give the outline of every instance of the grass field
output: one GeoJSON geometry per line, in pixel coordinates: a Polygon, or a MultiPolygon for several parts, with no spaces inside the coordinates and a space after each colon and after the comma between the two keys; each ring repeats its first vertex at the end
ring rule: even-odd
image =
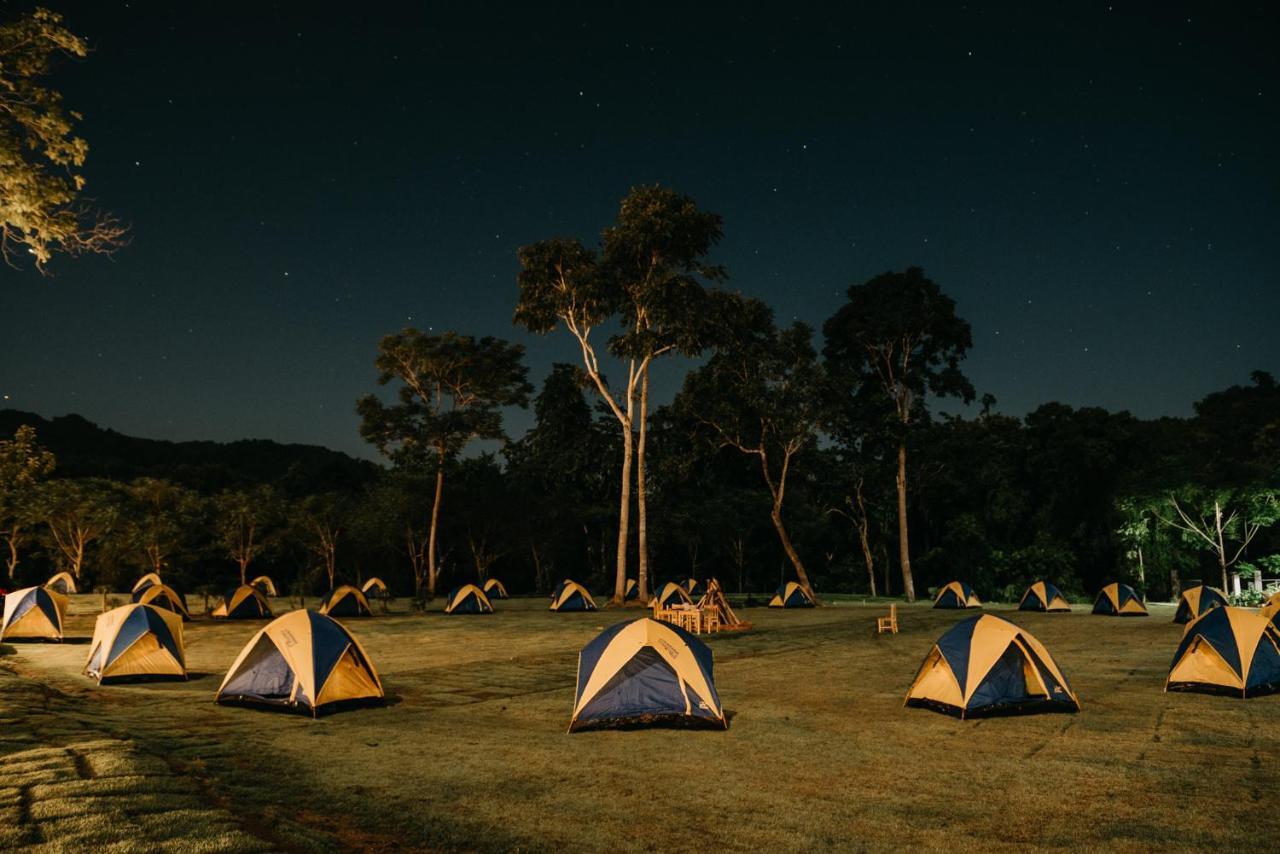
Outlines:
{"type": "MultiPolygon", "coordinates": [[[[876,638],[871,626],[886,606],[842,603],[809,611],[746,610],[754,630],[711,637],[719,693],[732,721],[729,731],[639,730],[566,734],[578,650],[605,626],[637,612],[549,613],[543,599],[501,601],[490,618],[398,613],[349,623],[379,668],[391,701],[387,707],[312,718],[214,705],[212,696],[235,654],[262,623],[187,624],[189,682],[99,688],[80,674],[88,645],[4,644],[0,658],[0,849],[32,844],[51,850],[307,850],[368,849],[777,851],[912,848],[1014,851],[1029,848],[1273,848],[1280,830],[1280,696],[1245,700],[1161,691],[1179,633],[1170,606],[1153,605],[1150,619],[1093,618],[1082,605],[1071,614],[1010,614],[1046,644],[1082,700],[1081,713],[963,720],[902,706],[903,694],[933,639],[964,614],[914,606],[901,609],[902,633],[876,638]]],[[[76,596],[67,636],[88,639],[98,598],[76,596]]]]}

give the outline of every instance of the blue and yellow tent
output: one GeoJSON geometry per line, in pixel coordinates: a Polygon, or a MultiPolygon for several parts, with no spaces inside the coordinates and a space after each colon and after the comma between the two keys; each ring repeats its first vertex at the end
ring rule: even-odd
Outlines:
{"type": "Polygon", "coordinates": [[[349,585],[341,585],[330,593],[320,610],[321,614],[334,617],[368,617],[373,615],[366,598],[362,592],[353,586],[349,585]]]}
{"type": "Polygon", "coordinates": [[[555,611],[595,611],[597,607],[589,592],[582,586],[571,580],[566,579],[560,583],[552,594],[550,610],[555,611]]]}
{"type": "Polygon", "coordinates": [[[701,583],[696,579],[691,577],[682,582],[682,585],[688,594],[692,597],[701,595],[701,583]]]}
{"type": "Polygon", "coordinates": [[[63,626],[68,598],[55,590],[42,587],[29,587],[8,593],[3,600],[3,618],[0,624],[0,640],[62,641],[63,637],[63,626]]]}
{"type": "Polygon", "coordinates": [[[659,593],[652,601],[654,607],[670,608],[679,605],[692,605],[693,601],[683,585],[673,582],[667,582],[659,593]]]}
{"type": "Polygon", "coordinates": [[[467,584],[453,590],[449,593],[444,610],[445,614],[493,614],[493,608],[488,598],[480,588],[473,584],[467,584]]]}
{"type": "Polygon", "coordinates": [[[376,670],[356,638],[340,622],[314,611],[297,610],[277,618],[254,635],[231,666],[215,698],[217,703],[256,705],[306,711],[315,716],[323,709],[344,705],[380,701],[385,695],[376,670]]]}
{"type": "Polygon", "coordinates": [[[960,581],[952,581],[941,588],[935,598],[933,607],[943,609],[953,609],[982,608],[982,602],[973,590],[967,583],[960,581]]]}
{"type": "Polygon", "coordinates": [[[1275,623],[1280,623],[1280,591],[1277,591],[1268,598],[1259,609],[1260,614],[1275,623]]]}
{"type": "Polygon", "coordinates": [[[1000,713],[1079,710],[1079,701],[1049,653],[1035,637],[1013,623],[992,615],[975,615],[959,622],[940,637],[924,660],[907,694],[905,705],[929,708],[963,718],[1000,713]]]}
{"type": "Polygon", "coordinates": [[[144,604],[163,609],[175,613],[185,620],[190,618],[185,598],[182,594],[165,584],[148,586],[138,593],[133,594],[133,600],[135,604],[144,604]]]}
{"type": "Polygon", "coordinates": [[[1117,616],[1149,616],[1141,599],[1133,588],[1122,583],[1113,583],[1102,588],[1097,597],[1092,612],[1094,614],[1117,616]]]}
{"type": "Polygon", "coordinates": [[[389,590],[385,582],[380,577],[372,577],[365,581],[361,588],[361,592],[365,594],[366,598],[385,598],[389,596],[389,590]]]}
{"type": "Polygon", "coordinates": [[[136,595],[150,586],[162,584],[163,582],[159,574],[155,572],[151,572],[146,574],[138,579],[131,591],[132,594],[136,595]]]}
{"type": "Polygon", "coordinates": [[[1229,606],[1225,595],[1218,589],[1203,585],[1199,585],[1188,589],[1183,592],[1180,598],[1178,607],[1175,613],[1174,622],[1178,624],[1185,624],[1215,608],[1229,606]]]}
{"type": "Polygon", "coordinates": [[[798,582],[787,582],[777,589],[774,596],[767,605],[771,608],[808,608],[816,606],[813,600],[798,582]]]}
{"type": "Polygon", "coordinates": [[[101,614],[97,618],[84,672],[101,684],[129,680],[186,679],[182,618],[176,612],[141,603],[135,603],[118,607],[101,614]]]}
{"type": "Polygon", "coordinates": [[[278,596],[277,589],[272,579],[266,575],[260,575],[249,582],[251,586],[256,588],[266,597],[274,597],[278,596]]]}
{"type": "Polygon", "coordinates": [[[633,601],[639,598],[639,586],[637,580],[632,578],[627,578],[624,587],[624,601],[633,601]]]}
{"type": "Polygon", "coordinates": [[[1247,698],[1280,691],[1280,629],[1264,616],[1241,608],[1223,606],[1210,609],[1187,625],[1170,667],[1164,690],[1194,691],[1226,694],[1247,698]]]}
{"type": "Polygon", "coordinates": [[[703,642],[679,627],[648,618],[643,618],[610,626],[580,651],[574,707],[569,732],[586,729],[660,724],[728,728],[714,682],[712,652],[703,642]]]}
{"type": "Polygon", "coordinates": [[[223,597],[222,601],[215,607],[210,616],[217,619],[261,619],[273,617],[270,605],[258,589],[250,585],[241,585],[223,597]]]}
{"type": "Polygon", "coordinates": [[[77,586],[74,578],[69,572],[61,571],[49,578],[44,585],[47,589],[53,590],[64,595],[77,593],[77,586]]]}
{"type": "Polygon", "coordinates": [[[1018,610],[1049,612],[1067,612],[1071,610],[1070,605],[1060,591],[1053,585],[1046,581],[1039,581],[1032,584],[1027,590],[1019,603],[1018,610]]]}
{"type": "Polygon", "coordinates": [[[496,578],[491,578],[484,582],[483,591],[484,595],[490,600],[497,599],[508,599],[509,597],[506,589],[502,582],[496,578]]]}

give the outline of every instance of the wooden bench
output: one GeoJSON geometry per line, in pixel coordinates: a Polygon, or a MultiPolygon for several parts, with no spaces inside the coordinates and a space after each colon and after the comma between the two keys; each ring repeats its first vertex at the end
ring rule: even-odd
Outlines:
{"type": "Polygon", "coordinates": [[[895,602],[890,605],[890,612],[888,616],[877,618],[877,634],[881,634],[887,632],[898,633],[897,607],[895,602]]]}

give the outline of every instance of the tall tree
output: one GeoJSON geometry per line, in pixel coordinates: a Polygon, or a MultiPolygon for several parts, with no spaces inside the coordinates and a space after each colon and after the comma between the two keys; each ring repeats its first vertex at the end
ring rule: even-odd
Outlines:
{"type": "Polygon", "coordinates": [[[638,567],[638,585],[640,601],[648,601],[648,547],[646,457],[650,369],[655,359],[674,353],[692,356],[699,354],[706,342],[707,296],[700,279],[724,280],[724,268],[707,263],[706,256],[722,237],[722,219],[719,215],[699,210],[693,199],[665,187],[634,187],[621,204],[615,224],[604,230],[602,238],[602,264],[617,294],[623,332],[611,341],[611,349],[638,369],[639,379],[636,450],[638,567]]]}
{"type": "Polygon", "coordinates": [[[877,391],[891,401],[894,414],[893,432],[897,448],[897,477],[899,556],[906,600],[914,602],[915,594],[911,569],[908,524],[907,441],[909,429],[925,409],[925,395],[959,397],[967,403],[973,401],[975,390],[958,366],[972,343],[970,325],[956,314],[954,301],[942,293],[937,284],[925,277],[922,267],[911,267],[901,273],[887,272],[848,289],[846,302],[824,325],[824,358],[836,387],[850,400],[877,391]]]}
{"type": "Polygon", "coordinates": [[[1241,558],[1259,532],[1280,520],[1280,490],[1269,488],[1244,488],[1236,490],[1204,490],[1189,488],[1181,496],[1171,495],[1163,512],[1155,514],[1161,522],[1182,532],[1185,539],[1211,552],[1220,571],[1222,590],[1229,591],[1228,572],[1241,558]]]}
{"type": "Polygon", "coordinates": [[[398,404],[389,406],[371,394],[357,401],[362,436],[398,465],[434,472],[435,486],[427,548],[427,597],[434,597],[438,566],[437,538],[446,467],[471,441],[478,439],[501,440],[506,438],[502,428],[502,406],[527,406],[532,387],[527,381],[527,368],[523,363],[524,347],[493,337],[476,338],[451,332],[435,335],[410,328],[382,338],[376,363],[379,385],[399,381],[398,404]]]}
{"type": "Polygon", "coordinates": [[[284,521],[284,509],[281,499],[271,486],[264,484],[247,491],[227,490],[214,497],[212,502],[216,535],[226,553],[236,564],[239,571],[241,585],[247,584],[249,567],[253,562],[277,548],[279,544],[279,534],[284,521]]]}
{"type": "Polygon", "coordinates": [[[800,584],[812,596],[813,592],[808,573],[785,525],[783,511],[788,481],[798,455],[816,445],[820,421],[820,395],[823,373],[812,344],[812,329],[801,322],[781,331],[775,326],[771,310],[761,301],[719,294],[714,316],[724,324],[718,347],[705,366],[688,374],[675,406],[689,412],[710,431],[715,441],[756,459],[770,496],[770,519],[800,584]]]}
{"type": "Polygon", "coordinates": [[[11,267],[27,255],[42,273],[57,251],[73,256],[89,252],[111,253],[124,244],[127,230],[112,215],[92,210],[82,195],[86,182],[81,172],[89,149],[85,140],[75,135],[73,122],[80,117],[63,106],[61,94],[44,84],[60,57],[83,59],[89,54],[86,42],[63,26],[61,15],[39,8],[0,26],[0,165],[0,255],[11,267]]]}
{"type": "Polygon", "coordinates": [[[194,527],[192,523],[199,514],[199,502],[195,493],[168,481],[155,478],[138,478],[123,487],[117,500],[122,512],[120,516],[121,541],[128,559],[135,565],[143,565],[148,572],[162,573],[170,564],[171,557],[191,538],[194,527]]]}
{"type": "Polygon", "coordinates": [[[78,581],[82,579],[90,547],[112,530],[118,519],[118,498],[109,482],[92,479],[76,480],[54,480],[42,485],[37,501],[40,515],[45,524],[44,531],[59,566],[72,574],[78,581]]]}
{"type": "Polygon", "coordinates": [[[0,440],[0,537],[4,540],[6,548],[5,564],[8,577],[12,580],[19,561],[20,550],[27,541],[35,519],[31,511],[37,485],[52,473],[56,464],[55,456],[38,444],[36,430],[27,424],[18,427],[12,439],[0,440]]]}

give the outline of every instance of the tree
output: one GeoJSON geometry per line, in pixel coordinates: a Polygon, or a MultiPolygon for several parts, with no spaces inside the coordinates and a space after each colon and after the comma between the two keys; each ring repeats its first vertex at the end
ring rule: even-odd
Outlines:
{"type": "Polygon", "coordinates": [[[127,229],[112,215],[91,209],[82,195],[86,182],[81,172],[89,149],[85,140],[75,135],[73,122],[80,116],[64,108],[61,94],[43,84],[60,57],[86,58],[88,52],[86,41],[63,27],[61,15],[39,8],[0,27],[0,175],[0,256],[13,267],[22,254],[30,255],[36,269],[43,273],[56,251],[72,256],[93,252],[110,254],[125,244],[127,229]]]}
{"type": "Polygon", "coordinates": [[[878,391],[892,403],[894,420],[892,432],[897,446],[897,477],[899,556],[906,599],[914,602],[915,594],[911,570],[907,510],[907,433],[925,408],[925,395],[960,397],[966,403],[972,402],[976,391],[958,367],[972,343],[970,325],[956,314],[954,301],[943,294],[937,284],[925,277],[922,268],[912,267],[901,273],[887,272],[848,289],[846,302],[823,326],[826,345],[823,352],[830,375],[849,403],[878,391]]]}
{"type": "Polygon", "coordinates": [[[280,498],[272,487],[264,484],[247,491],[227,490],[214,497],[212,501],[217,538],[227,554],[238,566],[241,586],[248,583],[248,570],[252,562],[277,548],[279,544],[279,532],[283,523],[283,506],[280,498]]]}
{"type": "Polygon", "coordinates": [[[190,539],[199,507],[196,494],[168,481],[154,478],[139,478],[124,486],[120,491],[117,505],[122,511],[118,516],[122,544],[129,558],[145,567],[150,572],[161,573],[169,566],[171,557],[190,539]]]}
{"type": "Polygon", "coordinates": [[[54,480],[42,485],[37,501],[40,515],[46,525],[45,531],[60,566],[71,573],[78,581],[82,579],[84,567],[90,546],[110,531],[118,520],[117,496],[112,495],[111,483],[92,479],[77,480],[54,480]]]}
{"type": "Polygon", "coordinates": [[[337,554],[338,546],[346,521],[346,504],[342,496],[332,493],[307,496],[298,506],[297,535],[304,547],[316,557],[325,573],[329,592],[334,591],[337,579],[337,554]]]}
{"type": "Polygon", "coordinates": [[[434,336],[412,328],[382,338],[376,363],[380,385],[399,380],[398,405],[388,406],[371,394],[359,400],[356,408],[362,419],[361,435],[398,465],[435,472],[435,486],[427,548],[427,597],[434,597],[437,572],[437,538],[446,467],[473,439],[504,440],[501,406],[526,406],[532,390],[523,361],[524,347],[493,337],[476,338],[449,332],[434,336]]]}
{"type": "Polygon", "coordinates": [[[636,440],[638,586],[640,601],[648,601],[648,573],[646,455],[650,367],[656,359],[668,354],[699,355],[706,340],[707,295],[699,279],[722,280],[725,276],[723,268],[706,263],[706,255],[722,236],[722,219],[716,214],[700,211],[692,199],[665,187],[634,187],[623,200],[615,224],[603,231],[602,260],[606,275],[619,296],[620,318],[624,331],[609,343],[614,354],[628,358],[639,374],[638,434],[636,440]]]}
{"type": "Polygon", "coordinates": [[[720,342],[706,366],[688,374],[675,406],[689,412],[710,431],[716,443],[756,458],[771,499],[770,518],[784,551],[805,591],[814,596],[808,573],[790,537],[782,515],[788,480],[798,454],[815,446],[820,422],[819,413],[822,372],[812,345],[812,329],[800,322],[782,331],[775,327],[771,310],[760,301],[721,294],[714,315],[723,325],[720,342]]]}
{"type": "Polygon", "coordinates": [[[7,552],[5,560],[6,572],[11,580],[19,563],[19,550],[29,540],[31,527],[35,519],[30,511],[38,484],[52,473],[56,465],[55,456],[38,444],[35,429],[27,424],[18,427],[12,439],[0,441],[0,535],[4,540],[7,552]]]}
{"type": "Polygon", "coordinates": [[[1165,514],[1155,514],[1161,522],[1182,532],[1185,538],[1210,551],[1214,556],[1221,574],[1222,590],[1229,591],[1228,570],[1240,560],[1255,537],[1260,531],[1280,520],[1280,490],[1265,488],[1250,488],[1235,490],[1186,490],[1182,496],[1174,495],[1169,496],[1165,514]]]}

